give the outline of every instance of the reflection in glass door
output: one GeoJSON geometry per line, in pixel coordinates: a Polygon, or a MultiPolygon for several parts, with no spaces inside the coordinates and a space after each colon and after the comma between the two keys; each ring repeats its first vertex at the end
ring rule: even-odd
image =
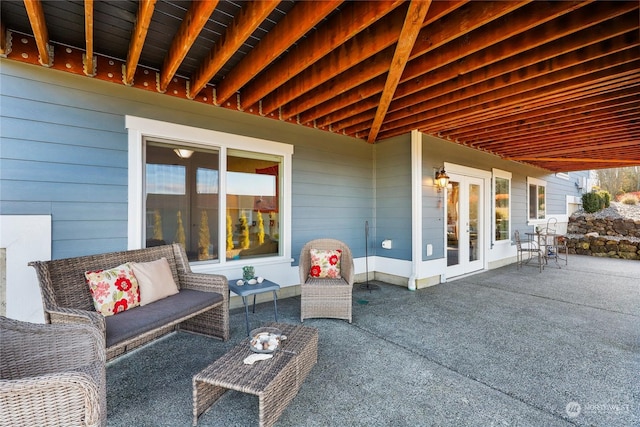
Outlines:
{"type": "Polygon", "coordinates": [[[482,249],[483,233],[483,198],[483,179],[459,175],[450,174],[450,182],[447,189],[446,224],[447,272],[447,277],[452,277],[478,270],[483,269],[483,253],[482,249]]]}
{"type": "Polygon", "coordinates": [[[480,198],[480,185],[476,184],[469,184],[468,188],[469,192],[468,200],[469,212],[468,224],[469,234],[469,262],[477,261],[479,258],[478,232],[480,223],[480,206],[479,202],[480,198]]]}
{"type": "Polygon", "coordinates": [[[459,242],[460,238],[459,233],[459,192],[460,186],[459,182],[450,181],[447,193],[447,240],[446,244],[447,250],[447,266],[459,265],[459,242]]]}

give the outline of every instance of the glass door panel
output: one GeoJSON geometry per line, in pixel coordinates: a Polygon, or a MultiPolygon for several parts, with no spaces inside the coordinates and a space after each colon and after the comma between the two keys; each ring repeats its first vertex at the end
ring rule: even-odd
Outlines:
{"type": "Polygon", "coordinates": [[[447,266],[459,265],[459,251],[460,247],[459,242],[460,238],[459,233],[459,224],[460,220],[459,209],[459,192],[460,186],[458,182],[451,181],[447,190],[447,228],[446,233],[447,239],[446,243],[447,253],[447,266]]]}
{"type": "Polygon", "coordinates": [[[469,184],[468,188],[469,192],[468,202],[469,206],[469,217],[468,221],[469,237],[469,262],[477,261],[479,258],[479,244],[478,234],[480,222],[479,221],[481,215],[480,198],[480,186],[476,184],[469,184]]]}
{"type": "Polygon", "coordinates": [[[449,173],[451,180],[447,189],[446,222],[447,277],[453,277],[479,270],[483,268],[483,239],[484,231],[483,208],[483,195],[484,183],[483,179],[449,173]]]}

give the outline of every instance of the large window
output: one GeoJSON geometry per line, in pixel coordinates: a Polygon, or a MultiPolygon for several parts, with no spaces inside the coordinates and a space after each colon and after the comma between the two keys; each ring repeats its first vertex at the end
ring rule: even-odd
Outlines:
{"type": "Polygon", "coordinates": [[[534,220],[545,219],[546,215],[546,182],[533,178],[527,178],[528,188],[528,204],[529,220],[534,220]]]}
{"type": "Polygon", "coordinates": [[[174,150],[178,147],[184,150],[188,148],[166,142],[158,142],[147,139],[146,144],[145,187],[145,217],[146,247],[175,242],[181,244],[186,250],[189,260],[205,261],[219,259],[218,243],[219,193],[219,150],[214,148],[210,149],[189,149],[180,155],[174,150]]]}
{"type": "Polygon", "coordinates": [[[511,173],[495,169],[493,170],[494,182],[494,241],[510,241],[510,235],[511,199],[510,195],[511,191],[511,173]]]}
{"type": "Polygon", "coordinates": [[[273,156],[269,156],[235,150],[229,150],[227,158],[227,185],[226,197],[227,205],[226,228],[226,259],[233,259],[278,255],[279,230],[280,221],[279,214],[280,210],[279,201],[278,181],[281,159],[273,156]]]}
{"type": "Polygon", "coordinates": [[[127,116],[129,134],[130,166],[139,161],[140,169],[129,172],[129,188],[130,248],[146,247],[178,242],[184,247],[190,261],[225,263],[260,258],[278,257],[284,259],[290,254],[290,200],[290,164],[293,148],[289,145],[127,116]]]}

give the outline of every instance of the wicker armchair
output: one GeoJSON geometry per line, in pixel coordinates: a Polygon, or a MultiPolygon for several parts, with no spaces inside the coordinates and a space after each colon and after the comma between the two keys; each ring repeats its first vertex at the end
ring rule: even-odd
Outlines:
{"type": "Polygon", "coordinates": [[[347,320],[352,323],[352,295],[354,279],[354,263],[350,248],[343,242],[333,239],[317,239],[306,243],[301,251],[299,262],[299,270],[301,286],[301,321],[307,318],[335,318],[347,320]],[[341,279],[313,278],[308,275],[311,267],[310,254],[310,249],[331,250],[338,249],[342,250],[341,261],[341,279]]]}
{"type": "Polygon", "coordinates": [[[94,326],[77,324],[36,324],[19,321],[0,316],[0,426],[106,426],[106,410],[105,347],[102,335],[94,326]]]}

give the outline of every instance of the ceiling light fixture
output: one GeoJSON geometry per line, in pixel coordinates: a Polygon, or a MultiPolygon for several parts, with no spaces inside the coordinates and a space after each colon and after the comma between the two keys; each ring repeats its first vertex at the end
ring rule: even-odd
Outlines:
{"type": "Polygon", "coordinates": [[[193,150],[176,148],[174,151],[181,159],[187,159],[191,157],[194,152],[193,150]]]}

